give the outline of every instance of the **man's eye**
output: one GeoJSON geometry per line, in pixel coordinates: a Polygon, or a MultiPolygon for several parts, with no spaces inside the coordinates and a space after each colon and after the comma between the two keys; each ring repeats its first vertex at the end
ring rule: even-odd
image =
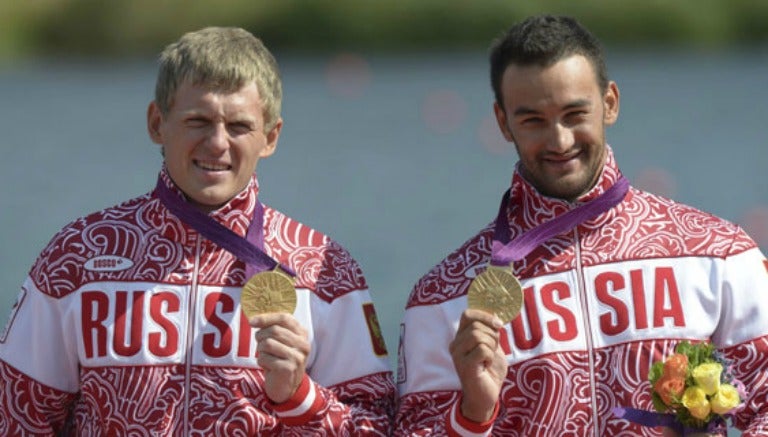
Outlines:
{"type": "Polygon", "coordinates": [[[539,117],[531,117],[520,120],[520,124],[525,125],[536,125],[542,123],[543,123],[543,119],[539,117]]]}
{"type": "Polygon", "coordinates": [[[239,123],[231,123],[230,125],[230,129],[234,132],[240,134],[244,134],[250,132],[252,129],[251,125],[247,123],[241,122],[237,122],[239,123]]]}
{"type": "Polygon", "coordinates": [[[207,120],[203,118],[190,118],[186,120],[186,124],[191,127],[202,127],[206,125],[207,124],[207,120]]]}
{"type": "Polygon", "coordinates": [[[570,112],[566,115],[566,119],[571,122],[578,122],[582,121],[587,117],[588,113],[587,111],[573,111],[571,112],[570,112]]]}

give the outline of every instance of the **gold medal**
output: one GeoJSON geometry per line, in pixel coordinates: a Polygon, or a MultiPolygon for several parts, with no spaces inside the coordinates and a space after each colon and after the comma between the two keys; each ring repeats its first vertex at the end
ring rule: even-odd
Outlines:
{"type": "Polygon", "coordinates": [[[291,314],[295,311],[297,300],[293,278],[278,268],[258,273],[249,279],[243,288],[241,296],[241,308],[248,319],[260,314],[277,312],[291,314]]]}
{"type": "Polygon", "coordinates": [[[468,293],[468,309],[479,309],[496,315],[505,324],[516,318],[522,308],[523,297],[521,284],[511,272],[508,267],[498,267],[489,265],[486,270],[472,280],[468,293]]]}

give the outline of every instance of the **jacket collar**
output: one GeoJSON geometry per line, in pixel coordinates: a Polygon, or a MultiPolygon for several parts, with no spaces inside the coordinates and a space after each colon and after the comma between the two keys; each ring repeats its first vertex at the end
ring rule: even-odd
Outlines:
{"type": "MultiPolygon", "coordinates": [[[[559,209],[570,206],[570,202],[565,200],[546,196],[537,191],[519,172],[519,161],[515,167],[515,171],[512,178],[511,189],[511,197],[522,199],[525,205],[536,205],[536,209],[550,209],[554,208],[559,209]]],[[[576,204],[587,202],[599,196],[615,184],[618,179],[622,176],[617,164],[612,150],[610,146],[606,145],[606,161],[596,184],[589,191],[578,198],[576,204]]]]}
{"type": "MultiPolygon", "coordinates": [[[[245,236],[256,206],[258,200],[259,186],[256,174],[254,172],[245,188],[221,207],[209,213],[209,216],[237,233],[238,235],[245,236]]],[[[166,167],[164,164],[159,175],[162,182],[173,191],[186,199],[186,196],[171,179],[166,167]]]]}

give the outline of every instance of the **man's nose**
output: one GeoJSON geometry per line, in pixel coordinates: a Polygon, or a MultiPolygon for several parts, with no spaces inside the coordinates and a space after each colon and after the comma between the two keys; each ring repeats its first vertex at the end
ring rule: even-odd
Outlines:
{"type": "Polygon", "coordinates": [[[574,135],[572,129],[560,123],[555,123],[552,134],[548,146],[551,150],[560,151],[565,151],[572,147],[574,142],[574,135]]]}
{"type": "Polygon", "coordinates": [[[223,123],[214,123],[211,127],[207,140],[208,147],[209,147],[215,150],[224,150],[228,147],[229,137],[226,127],[223,123]]]}

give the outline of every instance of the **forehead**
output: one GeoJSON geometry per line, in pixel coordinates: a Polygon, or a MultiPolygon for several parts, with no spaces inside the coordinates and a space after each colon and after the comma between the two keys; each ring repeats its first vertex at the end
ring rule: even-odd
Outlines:
{"type": "Polygon", "coordinates": [[[518,107],[535,108],[551,105],[563,106],[578,100],[589,100],[600,99],[601,94],[596,73],[588,59],[581,55],[572,55],[547,66],[531,65],[522,66],[514,64],[509,65],[502,76],[501,87],[505,108],[513,110],[518,107]]]}
{"type": "Polygon", "coordinates": [[[196,84],[189,80],[185,80],[176,89],[170,109],[182,111],[211,109],[225,111],[250,112],[261,114],[263,107],[263,102],[256,82],[250,82],[235,90],[220,90],[215,87],[205,84],[196,84]]]}

